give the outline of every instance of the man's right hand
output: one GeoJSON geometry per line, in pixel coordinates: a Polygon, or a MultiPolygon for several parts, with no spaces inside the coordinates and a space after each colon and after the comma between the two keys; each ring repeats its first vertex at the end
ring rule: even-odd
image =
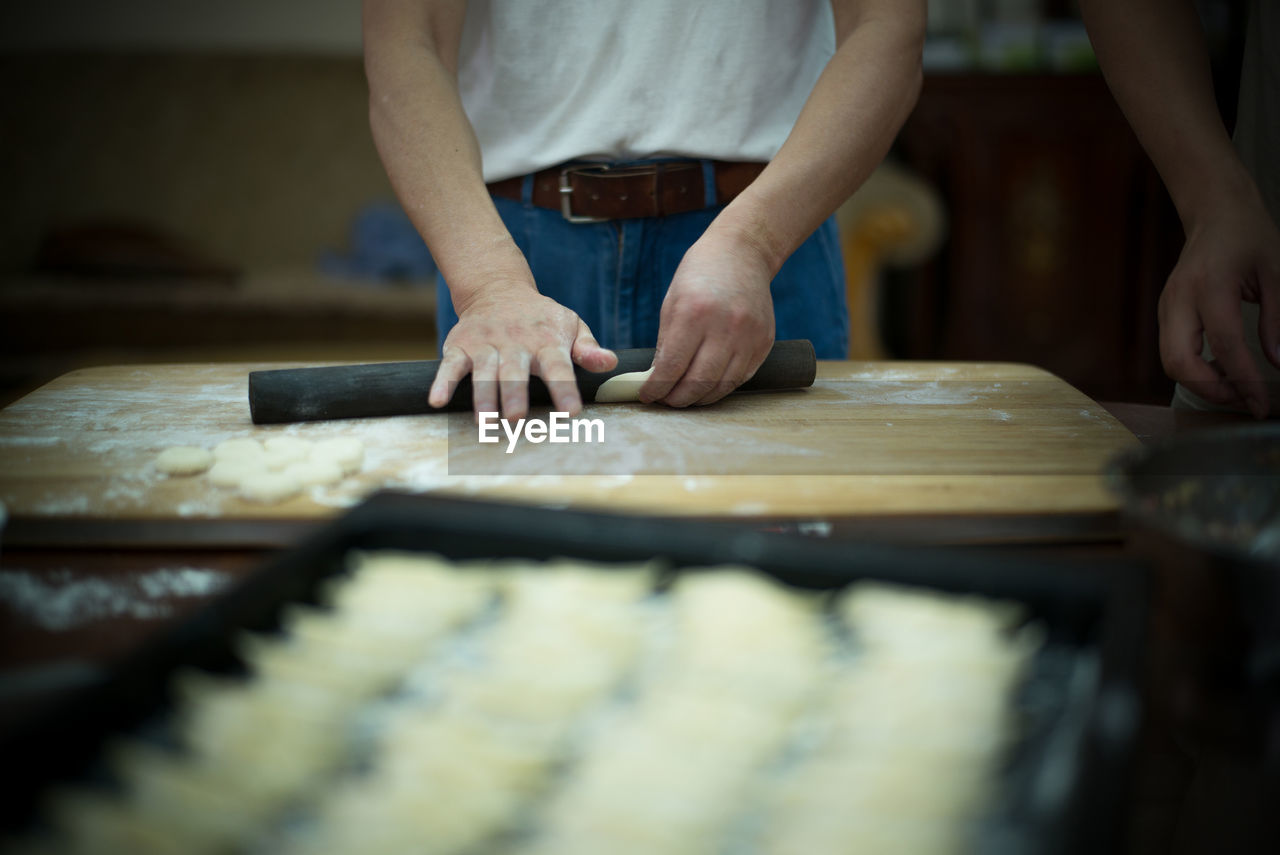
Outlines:
{"type": "Polygon", "coordinates": [[[460,320],[443,342],[443,358],[428,398],[434,408],[447,404],[460,380],[472,374],[475,411],[502,411],[510,419],[527,415],[529,377],[536,374],[549,386],[555,409],[577,414],[582,409],[573,369],[574,363],[596,372],[616,366],[616,355],[602,348],[576,314],[537,292],[526,261],[503,223],[485,187],[479,145],[461,102],[457,86],[458,60],[466,9],[464,0],[364,0],[363,12],[366,75],[370,86],[370,120],[375,144],[402,205],[429,247],[449,286],[460,320]]]}
{"type": "Polygon", "coordinates": [[[550,390],[554,409],[576,415],[583,408],[574,373],[574,363],[594,372],[608,371],[617,365],[616,354],[600,346],[586,324],[571,310],[542,295],[524,282],[508,285],[492,284],[459,311],[459,320],[447,336],[442,349],[442,360],[428,398],[432,407],[442,407],[449,401],[458,382],[471,373],[475,413],[501,411],[506,419],[521,419],[528,413],[528,382],[531,375],[540,377],[550,390]]]}

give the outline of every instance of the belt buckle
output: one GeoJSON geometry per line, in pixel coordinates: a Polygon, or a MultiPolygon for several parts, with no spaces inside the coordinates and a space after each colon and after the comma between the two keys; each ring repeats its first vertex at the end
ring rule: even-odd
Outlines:
{"type": "Polygon", "coordinates": [[[608,171],[610,167],[606,165],[580,165],[564,167],[560,171],[559,187],[560,199],[560,208],[563,218],[570,223],[577,224],[586,224],[607,222],[611,218],[579,215],[573,213],[571,203],[573,188],[568,177],[573,174],[590,173],[600,173],[608,171]]]}

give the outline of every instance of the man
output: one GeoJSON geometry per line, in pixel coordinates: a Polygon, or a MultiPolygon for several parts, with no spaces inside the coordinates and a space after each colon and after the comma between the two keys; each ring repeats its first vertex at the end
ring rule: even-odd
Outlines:
{"type": "Polygon", "coordinates": [[[1081,0],[1080,7],[1103,71],[1116,98],[1169,189],[1188,238],[1162,294],[1159,307],[1161,357],[1167,373],[1180,384],[1175,404],[1245,408],[1259,418],[1280,412],[1273,389],[1280,384],[1280,229],[1280,74],[1280,5],[1253,0],[1244,61],[1235,151],[1222,124],[1214,100],[1209,64],[1197,15],[1191,0],[1081,0]]]}
{"type": "Polygon", "coordinates": [[[397,194],[443,272],[449,299],[440,301],[445,325],[441,367],[429,401],[443,406],[457,381],[472,374],[476,411],[501,409],[511,419],[527,413],[527,377],[535,373],[549,385],[555,409],[575,413],[582,407],[572,365],[607,371],[617,360],[592,334],[611,346],[657,346],[653,375],[640,389],[641,400],[679,407],[714,402],[754,375],[776,336],[816,338],[820,356],[840,357],[848,320],[832,213],[880,162],[919,94],[925,15],[923,0],[498,0],[364,0],[364,39],[374,139],[397,194]],[[605,222],[569,222],[596,211],[605,222]]]}

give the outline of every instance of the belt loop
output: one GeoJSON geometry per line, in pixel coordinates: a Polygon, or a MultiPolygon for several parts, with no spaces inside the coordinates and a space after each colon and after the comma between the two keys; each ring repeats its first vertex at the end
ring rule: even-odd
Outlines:
{"type": "Polygon", "coordinates": [[[665,163],[659,162],[655,164],[654,189],[654,209],[657,216],[665,216],[666,212],[665,210],[663,190],[663,182],[665,163]]]}
{"type": "Polygon", "coordinates": [[[715,164],[712,160],[706,159],[701,160],[704,184],[704,202],[706,207],[715,207],[718,203],[716,184],[716,175],[715,164]]]}
{"type": "Polygon", "coordinates": [[[536,173],[529,173],[523,177],[521,185],[521,204],[526,207],[533,207],[533,198],[536,173]]]}

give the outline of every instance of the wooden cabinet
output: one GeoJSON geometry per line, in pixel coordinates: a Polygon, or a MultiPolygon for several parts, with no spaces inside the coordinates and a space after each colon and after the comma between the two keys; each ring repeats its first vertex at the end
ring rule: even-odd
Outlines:
{"type": "Polygon", "coordinates": [[[942,192],[950,219],[948,239],[932,263],[890,287],[889,339],[899,357],[1025,361],[1047,368],[1097,399],[1167,402],[1172,388],[1160,369],[1157,341],[1156,300],[1181,245],[1181,232],[1163,187],[1099,75],[1014,76],[969,74],[928,76],[918,105],[899,137],[896,154],[942,192]]]}

